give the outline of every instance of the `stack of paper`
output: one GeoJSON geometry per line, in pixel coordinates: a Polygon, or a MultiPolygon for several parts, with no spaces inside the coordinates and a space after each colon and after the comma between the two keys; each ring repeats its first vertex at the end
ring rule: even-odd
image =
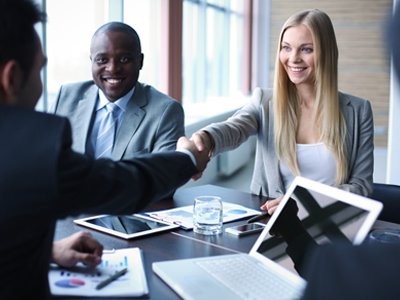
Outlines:
{"type": "MultiPolygon", "coordinates": [[[[172,224],[176,224],[180,226],[185,229],[193,229],[193,205],[179,207],[171,209],[157,211],[142,213],[153,218],[167,222],[172,224]]],[[[225,202],[223,202],[223,222],[225,223],[237,220],[251,216],[260,214],[261,212],[256,210],[245,207],[241,205],[225,202]]]]}

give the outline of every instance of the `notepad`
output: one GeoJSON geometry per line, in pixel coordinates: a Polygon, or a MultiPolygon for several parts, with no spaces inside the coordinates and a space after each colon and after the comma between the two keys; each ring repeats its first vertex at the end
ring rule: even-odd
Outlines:
{"type": "MultiPolygon", "coordinates": [[[[143,214],[158,220],[178,225],[184,229],[193,229],[193,205],[188,206],[178,207],[176,208],[164,210],[148,212],[143,213],[143,214]]],[[[223,202],[223,222],[225,223],[256,215],[260,214],[261,212],[244,206],[232,203],[227,202],[223,202]]]]}
{"type": "Polygon", "coordinates": [[[109,251],[104,251],[101,264],[94,269],[90,269],[82,264],[72,268],[62,268],[52,264],[48,274],[51,293],[54,295],[71,296],[85,296],[108,297],[133,297],[148,295],[148,288],[143,265],[142,252],[138,247],[109,251]],[[98,284],[124,268],[128,269],[127,273],[101,289],[95,289],[98,284]]]}

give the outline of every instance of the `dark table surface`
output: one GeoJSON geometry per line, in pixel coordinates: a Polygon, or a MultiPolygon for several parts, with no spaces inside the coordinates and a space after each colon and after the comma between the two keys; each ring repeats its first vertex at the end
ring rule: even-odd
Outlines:
{"type": "MultiPolygon", "coordinates": [[[[158,261],[199,257],[238,253],[239,252],[249,252],[259,233],[241,237],[234,236],[224,232],[218,235],[212,236],[206,236],[194,233],[192,230],[176,229],[138,238],[127,240],[76,225],[72,221],[82,216],[76,216],[58,222],[55,234],[55,239],[59,239],[81,230],[87,230],[104,245],[105,249],[117,249],[133,247],[139,247],[143,252],[143,259],[149,291],[149,296],[134,299],[180,299],[164,282],[153,273],[152,268],[152,263],[158,261]]],[[[160,210],[183,206],[192,205],[195,197],[201,195],[216,195],[221,197],[222,201],[240,204],[249,208],[258,209],[268,199],[264,197],[259,197],[251,194],[212,185],[204,185],[197,187],[178,189],[172,198],[159,201],[151,204],[143,211],[151,211],[160,210]]],[[[372,229],[399,229],[400,225],[377,220],[372,229]]],[[[247,220],[239,220],[234,222],[224,224],[224,228],[245,223],[247,220]]],[[[85,297],[54,297],[57,299],[89,299],[85,297]]]]}
{"type": "MultiPolygon", "coordinates": [[[[149,296],[135,299],[180,299],[159,277],[152,272],[152,263],[158,261],[199,257],[218,255],[242,252],[249,252],[258,235],[257,233],[241,237],[237,237],[224,232],[215,236],[206,236],[194,233],[192,230],[176,229],[138,238],[127,240],[76,225],[72,221],[82,216],[77,216],[58,221],[54,239],[60,239],[78,231],[84,230],[88,231],[103,244],[105,249],[117,249],[133,247],[139,247],[143,252],[143,259],[149,291],[149,296]]],[[[195,197],[199,195],[216,195],[221,197],[222,201],[240,204],[257,210],[267,199],[246,193],[234,190],[211,185],[205,185],[191,188],[178,189],[174,195],[173,199],[167,199],[153,203],[147,207],[144,211],[150,211],[159,210],[183,206],[192,205],[195,197]]],[[[224,228],[247,222],[245,220],[241,220],[224,224],[224,228]]],[[[81,299],[78,297],[54,297],[58,299],[81,299]]]]}

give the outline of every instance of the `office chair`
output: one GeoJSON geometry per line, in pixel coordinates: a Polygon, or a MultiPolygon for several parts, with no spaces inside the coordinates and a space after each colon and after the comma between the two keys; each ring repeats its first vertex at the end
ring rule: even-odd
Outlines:
{"type": "Polygon", "coordinates": [[[383,209],[378,219],[384,221],[400,224],[400,186],[388,184],[374,183],[373,186],[373,192],[370,198],[377,200],[383,203],[383,209]]]}

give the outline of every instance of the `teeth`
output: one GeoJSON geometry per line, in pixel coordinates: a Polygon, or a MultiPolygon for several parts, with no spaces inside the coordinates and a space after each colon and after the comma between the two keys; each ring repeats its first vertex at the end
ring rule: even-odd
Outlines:
{"type": "Polygon", "coordinates": [[[120,83],[122,80],[120,79],[105,79],[106,81],[112,84],[120,83]]]}
{"type": "Polygon", "coordinates": [[[299,68],[289,67],[291,71],[295,72],[299,72],[305,69],[306,68],[299,68]]]}

